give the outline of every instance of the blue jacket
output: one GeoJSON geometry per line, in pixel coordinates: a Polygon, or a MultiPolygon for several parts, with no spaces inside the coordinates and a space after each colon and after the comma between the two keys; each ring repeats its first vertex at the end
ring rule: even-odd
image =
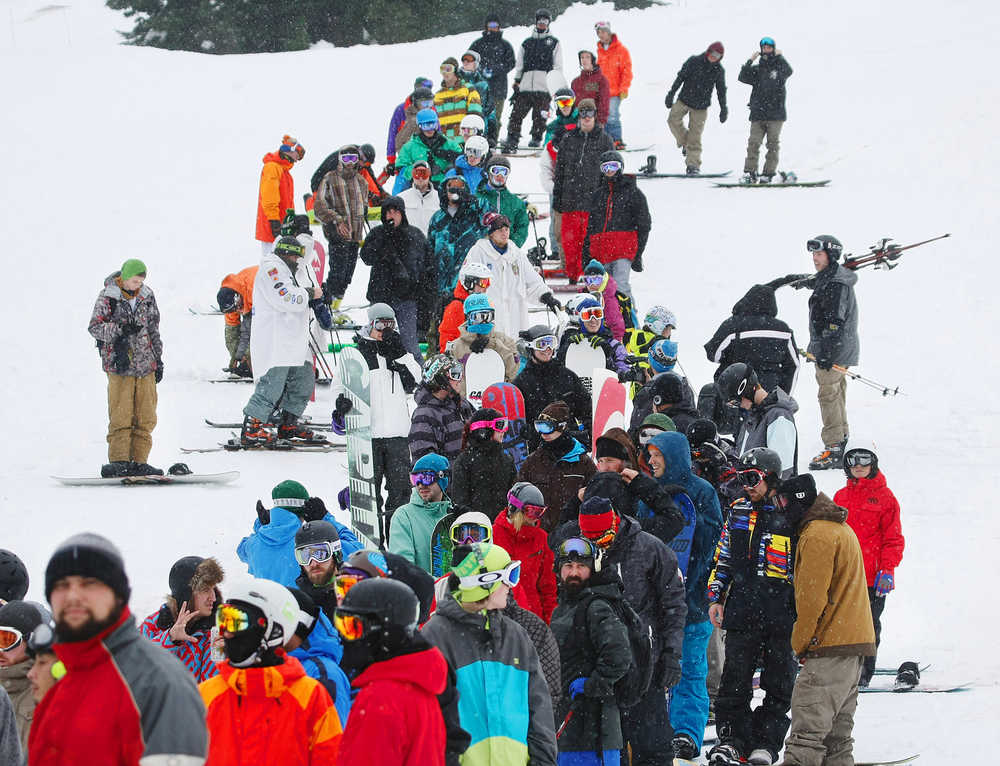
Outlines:
{"type": "Polygon", "coordinates": [[[702,622],[708,619],[707,584],[713,561],[714,552],[720,536],[722,527],[722,516],[718,496],[710,483],[692,473],[689,441],[684,434],[677,432],[664,432],[652,438],[651,443],[658,448],[665,457],[666,469],[663,477],[656,479],[660,485],[672,484],[682,486],[694,504],[696,512],[695,534],[693,538],[686,582],[687,624],[702,622]]]}
{"type": "Polygon", "coordinates": [[[327,689],[334,701],[340,720],[345,723],[352,703],[350,682],[339,664],[343,654],[343,649],[339,635],[324,612],[320,612],[312,631],[299,647],[288,653],[300,661],[307,675],[319,681],[327,689]]]}
{"type": "MultiPolygon", "coordinates": [[[[277,507],[271,509],[270,524],[261,525],[259,519],[254,521],[252,534],[243,538],[236,549],[240,560],[247,564],[249,575],[275,581],[287,587],[295,587],[296,579],[302,572],[294,556],[294,537],[302,523],[301,518],[285,508],[277,507]]],[[[358,539],[349,528],[340,523],[328,512],[324,519],[336,527],[342,543],[342,554],[344,559],[363,547],[358,539]]]]}
{"type": "Polygon", "coordinates": [[[475,195],[484,178],[484,166],[486,158],[479,165],[475,166],[470,165],[464,154],[457,158],[454,164],[459,174],[464,177],[472,193],[475,195]]]}

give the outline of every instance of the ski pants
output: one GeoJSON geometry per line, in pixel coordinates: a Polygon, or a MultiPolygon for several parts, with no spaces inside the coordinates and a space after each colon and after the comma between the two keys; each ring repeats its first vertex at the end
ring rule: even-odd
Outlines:
{"type": "Polygon", "coordinates": [[[708,109],[693,109],[678,98],[670,109],[668,117],[668,126],[677,143],[678,148],[684,149],[687,167],[701,168],[702,142],[702,137],[707,118],[708,109]],[[684,118],[687,114],[688,126],[684,126],[684,118]]]}
{"type": "Polygon", "coordinates": [[[570,751],[560,752],[557,757],[557,766],[621,766],[620,750],[603,750],[603,759],[598,751],[570,751]]]}
{"type": "Polygon", "coordinates": [[[543,113],[548,109],[550,101],[550,94],[546,92],[519,91],[516,96],[508,123],[507,142],[516,145],[520,139],[522,123],[529,110],[532,114],[531,140],[540,142],[544,134],[546,125],[546,118],[543,113]]]}
{"type": "Polygon", "coordinates": [[[757,748],[766,748],[776,754],[780,751],[789,725],[788,715],[797,666],[791,650],[789,627],[767,624],[746,630],[728,629],[726,635],[726,655],[715,709],[717,729],[721,739],[733,741],[742,752],[749,752],[757,748]],[[751,712],[750,704],[753,696],[753,677],[757,667],[761,667],[760,686],[765,692],[764,702],[751,712]]]}
{"type": "Polygon", "coordinates": [[[795,682],[791,705],[792,720],[783,762],[787,766],[854,766],[852,736],[858,693],[858,679],[862,664],[862,656],[810,657],[803,665],[795,682]]]}
{"type": "Polygon", "coordinates": [[[582,272],[582,257],[583,247],[586,236],[589,215],[588,211],[563,211],[561,217],[560,231],[562,248],[566,266],[566,271],[570,281],[575,283],[579,278],[582,272]]]}
{"type": "Polygon", "coordinates": [[[240,325],[230,325],[226,324],[224,330],[225,344],[230,357],[230,366],[234,366],[238,361],[236,354],[239,345],[240,333],[240,325]]]}
{"type": "MultiPolygon", "coordinates": [[[[868,592],[871,611],[875,634],[875,641],[876,651],[880,643],[881,627],[881,616],[885,607],[886,597],[877,595],[874,587],[869,587],[868,592]]],[[[870,680],[874,673],[876,666],[876,656],[864,657],[864,667],[863,676],[870,680]]]]}
{"type": "Polygon", "coordinates": [[[327,282],[329,294],[336,298],[342,298],[352,281],[357,262],[359,247],[358,243],[345,240],[336,235],[335,230],[324,226],[324,232],[327,236],[328,242],[328,271],[327,282]]]}
{"type": "Polygon", "coordinates": [[[407,437],[372,438],[372,446],[374,474],[373,481],[378,511],[380,515],[384,512],[384,533],[388,540],[390,519],[395,509],[409,501],[411,490],[409,471],[411,463],[407,437]],[[384,481],[387,497],[384,503],[381,492],[384,481]]]}
{"type": "Polygon", "coordinates": [[[306,362],[299,366],[280,366],[271,368],[256,381],[255,389],[243,411],[245,415],[267,422],[271,419],[271,415],[279,406],[284,411],[300,418],[314,389],[315,377],[312,362],[306,362]]]}
{"type": "Polygon", "coordinates": [[[816,366],[815,372],[818,389],[817,393],[823,425],[821,435],[824,446],[829,447],[838,445],[848,438],[849,432],[846,409],[846,400],[847,380],[845,374],[834,369],[823,370],[816,366]]]}
{"type": "Polygon", "coordinates": [[[622,132],[620,116],[620,105],[622,100],[620,96],[611,96],[609,99],[609,109],[607,121],[604,129],[615,142],[622,142],[622,132]]]}
{"type": "Polygon", "coordinates": [[[405,300],[403,301],[395,301],[392,307],[396,316],[398,330],[404,347],[414,358],[422,368],[424,361],[420,350],[417,332],[417,305],[415,300],[405,300]]]}
{"type": "Polygon", "coordinates": [[[139,377],[108,373],[108,406],[109,422],[107,438],[109,462],[126,461],[147,462],[152,444],[151,432],[156,426],[157,391],[154,373],[139,377]]]}
{"type": "Polygon", "coordinates": [[[708,670],[707,649],[713,630],[711,622],[707,621],[685,625],[682,648],[681,677],[677,685],[672,689],[669,709],[671,726],[675,734],[688,734],[700,749],[709,712],[709,699],[706,686],[706,679],[708,670]]]}
{"type": "Polygon", "coordinates": [[[766,121],[751,121],[751,126],[744,168],[744,172],[757,172],[760,147],[766,136],[767,144],[767,151],[762,172],[763,175],[774,175],[777,170],[779,160],[780,136],[784,121],[778,120],[770,120],[766,121]]]}
{"type": "Polygon", "coordinates": [[[632,757],[631,766],[672,766],[673,762],[672,740],[673,736],[669,719],[666,694],[663,687],[654,681],[639,702],[631,708],[621,710],[621,723],[624,740],[631,748],[632,757]]]}
{"type": "Polygon", "coordinates": [[[631,288],[630,279],[632,260],[627,258],[619,258],[604,264],[606,270],[616,282],[619,291],[628,295],[634,306],[634,301],[631,288]]]}

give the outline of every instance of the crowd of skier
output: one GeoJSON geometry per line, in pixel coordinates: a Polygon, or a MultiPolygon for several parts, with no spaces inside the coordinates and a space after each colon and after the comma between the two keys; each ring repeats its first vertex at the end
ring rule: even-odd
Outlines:
{"type": "MultiPolygon", "coordinates": [[[[48,606],[25,600],[29,574],[14,552],[0,551],[0,750],[3,763],[58,764],[87,763],[334,764],[665,764],[706,754],[710,763],[792,765],[850,764],[856,695],[873,679],[882,612],[904,549],[899,510],[872,445],[849,446],[845,375],[859,357],[856,273],[842,264],[843,245],[829,234],[805,242],[814,270],[751,286],[703,349],[718,370],[696,391],[679,362],[676,315],[665,305],[637,306],[630,281],[642,271],[653,216],[635,178],[624,173],[621,107],[633,81],[630,54],[606,21],[595,24],[596,50],[579,51],[580,74],[567,86],[549,11],[539,9],[531,35],[515,50],[492,13],[470,48],[441,62],[439,86],[423,75],[392,113],[383,172],[371,143],[347,143],[321,161],[298,215],[291,168],[306,157],[303,145],[289,134],[262,161],[256,228],[262,259],[222,279],[216,298],[225,319],[226,370],[254,380],[236,450],[331,443],[304,411],[315,386],[319,330],[347,332],[369,372],[370,439],[379,525],[375,545],[331,514],[322,498],[291,478],[276,485],[236,550],[251,577],[227,577],[216,559],[186,554],[165,574],[169,597],[144,620],[132,615],[126,563],[113,542],[91,532],[73,536],[56,548],[43,575],[48,606]],[[815,364],[824,448],[807,467],[845,471],[845,487],[829,499],[801,467],[793,398],[802,357],[815,364]],[[507,448],[512,414],[469,400],[468,361],[489,350],[524,398],[525,456],[507,448]],[[573,369],[576,350],[590,347],[627,389],[633,412],[628,427],[596,430],[587,370],[573,369]],[[810,288],[808,351],[799,351],[791,328],[777,317],[775,289],[810,288]],[[524,151],[535,152],[549,205],[550,238],[526,247],[545,200],[515,193],[524,151]],[[364,318],[356,325],[343,301],[359,257],[370,269],[364,318]],[[319,224],[326,241],[325,273],[311,229],[319,224]],[[512,72],[513,92],[505,139],[500,127],[512,72]],[[521,124],[531,112],[530,142],[520,148],[521,124]],[[764,698],[752,707],[757,673],[764,698]]],[[[131,259],[105,281],[89,324],[109,380],[108,479],[163,473],[148,464],[164,358],[157,305],[143,261],[131,259]]],[[[752,87],[746,181],[769,181],[776,170],[789,65],[767,36],[738,77],[752,87]],[[766,136],[768,154],[758,180],[758,150],[766,136]]],[[[691,175],[701,167],[701,137],[713,89],[727,121],[723,44],[716,41],[684,63],[666,97],[669,127],[691,175]]],[[[350,438],[355,400],[345,383],[335,380],[331,431],[350,438]]],[[[353,508],[347,486],[335,498],[342,512],[353,508]]]]}

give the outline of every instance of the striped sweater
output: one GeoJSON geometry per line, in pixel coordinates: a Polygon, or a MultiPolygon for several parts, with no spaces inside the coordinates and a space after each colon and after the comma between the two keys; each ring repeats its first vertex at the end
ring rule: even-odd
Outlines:
{"type": "Polygon", "coordinates": [[[471,88],[460,80],[451,89],[443,86],[434,96],[435,109],[438,114],[441,132],[448,137],[458,137],[461,120],[469,113],[482,115],[483,111],[479,92],[475,88],[471,88]]]}
{"type": "Polygon", "coordinates": [[[414,392],[414,400],[417,406],[411,419],[411,427],[408,436],[411,460],[415,461],[427,453],[434,452],[452,461],[462,449],[464,424],[475,411],[470,403],[456,394],[450,395],[443,400],[436,398],[426,385],[422,384],[414,392]]]}

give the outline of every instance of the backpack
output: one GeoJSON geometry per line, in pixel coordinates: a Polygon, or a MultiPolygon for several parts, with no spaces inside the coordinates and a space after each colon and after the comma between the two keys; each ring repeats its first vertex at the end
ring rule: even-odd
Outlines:
{"type": "Polygon", "coordinates": [[[596,599],[602,600],[609,604],[616,615],[626,627],[631,651],[631,659],[627,673],[614,684],[615,700],[620,709],[628,708],[637,704],[649,688],[652,675],[652,631],[645,619],[638,614],[625,598],[613,600],[592,593],[580,602],[574,616],[574,631],[583,632],[589,642],[589,636],[586,632],[586,615],[592,601],[596,599]]]}

